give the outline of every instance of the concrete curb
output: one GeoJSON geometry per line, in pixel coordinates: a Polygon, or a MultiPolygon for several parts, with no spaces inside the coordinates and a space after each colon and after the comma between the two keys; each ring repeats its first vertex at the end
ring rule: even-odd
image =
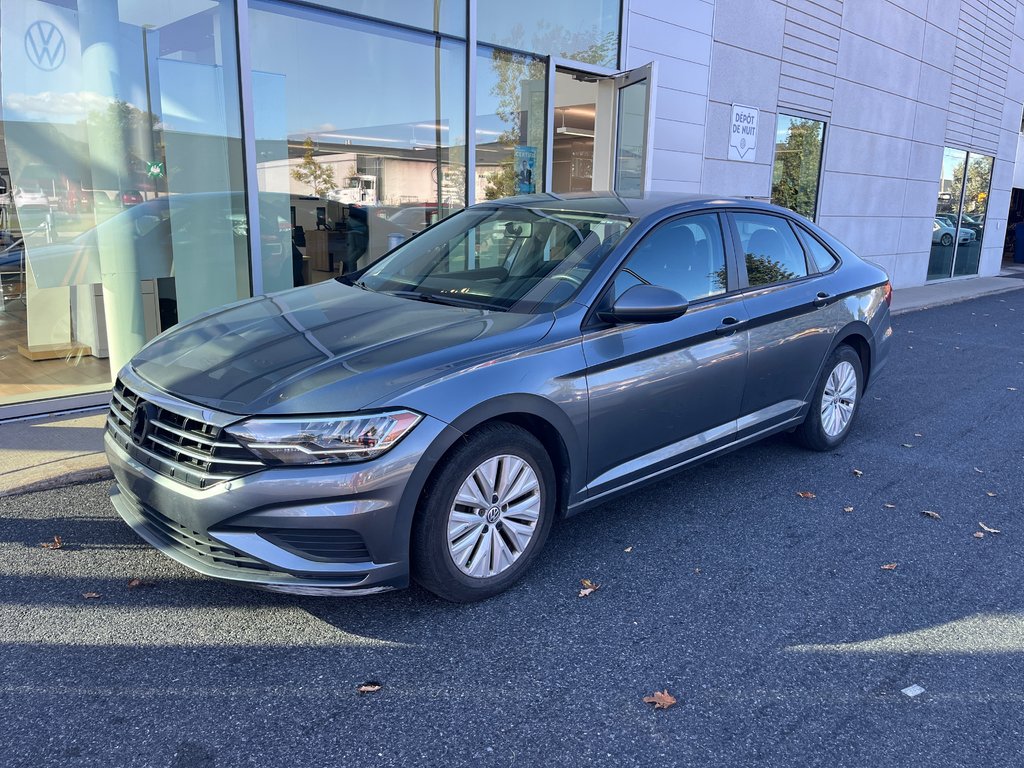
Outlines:
{"type": "MultiPolygon", "coordinates": [[[[1024,289],[1024,280],[1017,278],[1003,278],[1007,284],[995,286],[981,291],[951,295],[945,295],[939,298],[919,300],[919,303],[912,303],[908,306],[897,307],[890,310],[890,314],[896,316],[913,312],[951,305],[975,299],[1024,289]]],[[[897,298],[900,291],[896,290],[894,294],[894,304],[898,303],[897,298]]],[[[901,289],[905,291],[916,289],[901,289]]]]}
{"type": "Polygon", "coordinates": [[[42,480],[26,483],[22,485],[0,491],[0,498],[9,498],[52,489],[60,487],[66,487],[104,480],[109,480],[114,478],[109,467],[99,467],[72,471],[62,475],[49,477],[42,480]]]}

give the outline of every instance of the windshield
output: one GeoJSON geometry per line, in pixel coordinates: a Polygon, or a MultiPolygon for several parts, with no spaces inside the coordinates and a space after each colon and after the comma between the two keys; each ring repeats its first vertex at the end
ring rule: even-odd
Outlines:
{"type": "Polygon", "coordinates": [[[599,263],[632,224],[632,219],[599,214],[510,207],[469,208],[437,224],[369,268],[356,284],[366,289],[422,300],[506,311],[533,313],[549,312],[572,298],[599,263]]]}

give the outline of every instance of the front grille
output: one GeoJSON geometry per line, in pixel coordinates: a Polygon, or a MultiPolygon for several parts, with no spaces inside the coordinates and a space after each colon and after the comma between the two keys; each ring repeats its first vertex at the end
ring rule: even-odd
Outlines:
{"type": "Polygon", "coordinates": [[[261,529],[258,535],[275,545],[294,552],[306,558],[320,561],[341,562],[364,562],[371,559],[362,536],[358,532],[344,529],[261,529]]]}
{"type": "Polygon", "coordinates": [[[181,551],[194,559],[202,561],[211,566],[246,569],[254,572],[275,573],[271,567],[205,535],[168,518],[152,508],[138,503],[136,510],[145,518],[149,532],[157,536],[170,546],[181,551]]]}
{"type": "Polygon", "coordinates": [[[133,414],[143,399],[118,379],[114,387],[107,423],[107,430],[114,440],[135,459],[157,472],[194,488],[203,489],[262,469],[265,465],[220,427],[175,412],[167,408],[154,406],[155,417],[150,419],[151,428],[141,445],[136,445],[131,436],[133,414]]]}

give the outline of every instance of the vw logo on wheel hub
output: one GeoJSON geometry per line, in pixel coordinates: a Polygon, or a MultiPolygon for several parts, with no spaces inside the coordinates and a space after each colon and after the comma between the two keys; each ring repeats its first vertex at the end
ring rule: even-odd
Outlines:
{"type": "Polygon", "coordinates": [[[500,517],[500,510],[496,505],[487,510],[485,518],[488,524],[492,524],[496,523],[500,517]]]}

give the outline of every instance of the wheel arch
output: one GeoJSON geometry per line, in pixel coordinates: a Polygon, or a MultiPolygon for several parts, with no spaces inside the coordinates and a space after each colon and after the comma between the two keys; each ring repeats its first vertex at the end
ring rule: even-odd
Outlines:
{"type": "Polygon", "coordinates": [[[860,360],[864,377],[863,389],[866,389],[871,376],[873,351],[871,344],[872,333],[868,325],[861,321],[854,321],[845,326],[836,336],[829,352],[829,356],[840,346],[844,345],[849,346],[856,352],[860,360]]]}

